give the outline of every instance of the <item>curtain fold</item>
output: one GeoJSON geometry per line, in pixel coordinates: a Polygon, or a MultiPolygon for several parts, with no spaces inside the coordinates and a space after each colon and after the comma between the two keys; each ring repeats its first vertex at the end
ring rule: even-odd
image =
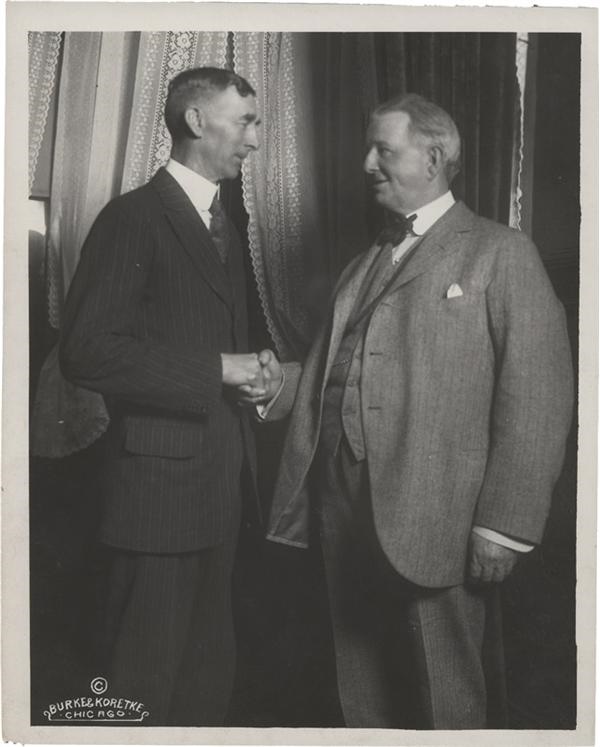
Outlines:
{"type": "Polygon", "coordinates": [[[128,122],[132,104],[130,80],[133,70],[137,33],[79,33],[66,34],[59,94],[51,190],[48,258],[49,276],[49,316],[52,326],[58,329],[64,298],[77,264],[82,243],[99,211],[114,194],[123,166],[122,157],[123,121],[128,122]]]}
{"type": "Polygon", "coordinates": [[[346,33],[342,34],[311,34],[309,40],[314,69],[312,91],[317,115],[314,126],[318,181],[316,185],[320,203],[326,206],[320,228],[321,240],[320,250],[327,258],[325,276],[328,294],[343,267],[351,258],[368,247],[375,218],[375,212],[367,190],[363,164],[365,152],[365,139],[370,113],[379,101],[378,88],[378,34],[346,33]]]}
{"type": "MultiPolygon", "coordinates": [[[[59,93],[50,205],[50,223],[47,253],[49,321],[58,330],[65,296],[77,265],[82,244],[97,214],[112,197],[145,183],[168,158],[170,141],[162,120],[168,81],[181,70],[199,64],[223,65],[226,58],[227,33],[179,32],[68,32],[65,36],[59,93]]],[[[41,370],[31,417],[30,448],[34,456],[61,457],[87,447],[105,432],[109,421],[102,396],[76,387],[63,380],[55,348],[47,358],[41,370]]]]}

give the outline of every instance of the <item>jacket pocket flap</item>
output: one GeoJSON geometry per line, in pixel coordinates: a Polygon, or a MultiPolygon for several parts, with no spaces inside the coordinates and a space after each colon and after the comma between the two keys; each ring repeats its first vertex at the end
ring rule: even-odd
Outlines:
{"type": "Polygon", "coordinates": [[[202,452],[203,438],[203,428],[182,428],[175,426],[165,426],[148,423],[135,423],[129,422],[126,427],[124,447],[126,451],[136,454],[151,456],[178,458],[189,458],[197,455],[202,452]]]}

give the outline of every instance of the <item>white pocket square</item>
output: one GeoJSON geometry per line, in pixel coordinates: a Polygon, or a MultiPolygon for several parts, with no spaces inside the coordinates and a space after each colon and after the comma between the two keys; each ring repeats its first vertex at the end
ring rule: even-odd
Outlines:
{"type": "Polygon", "coordinates": [[[461,288],[458,284],[454,283],[448,288],[446,295],[447,299],[463,296],[463,292],[461,288]]]}

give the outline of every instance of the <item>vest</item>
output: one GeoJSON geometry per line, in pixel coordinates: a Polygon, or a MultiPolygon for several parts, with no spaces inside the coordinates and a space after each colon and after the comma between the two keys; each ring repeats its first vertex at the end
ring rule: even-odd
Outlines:
{"type": "Polygon", "coordinates": [[[367,272],[345,329],[343,337],[335,357],[324,393],[320,440],[321,447],[334,454],[344,434],[351,452],[357,461],[363,461],[366,456],[361,410],[360,385],[365,332],[379,296],[415,252],[422,240],[420,237],[408,250],[400,261],[400,265],[394,265],[391,260],[391,249],[389,245],[382,248],[377,257],[367,272]]]}
{"type": "Polygon", "coordinates": [[[323,408],[321,428],[321,444],[328,452],[335,453],[343,433],[345,435],[351,451],[357,462],[365,458],[364,436],[362,426],[360,392],[360,383],[364,337],[365,330],[371,313],[360,315],[370,302],[374,301],[395,272],[397,268],[391,263],[390,246],[383,248],[367,273],[356,300],[330,372],[323,399],[323,408]]]}

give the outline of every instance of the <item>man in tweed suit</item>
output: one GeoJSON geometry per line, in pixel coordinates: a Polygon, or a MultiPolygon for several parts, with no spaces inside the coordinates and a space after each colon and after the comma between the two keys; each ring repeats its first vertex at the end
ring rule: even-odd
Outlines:
{"type": "Polygon", "coordinates": [[[67,300],[61,343],[61,366],[67,380],[105,395],[111,418],[103,480],[104,508],[100,538],[112,551],[107,630],[109,695],[143,702],[150,715],[143,724],[216,725],[222,724],[231,694],[235,660],[231,613],[230,580],[240,518],[243,468],[252,489],[254,469],[253,443],[246,416],[235,402],[235,387],[261,378],[257,355],[248,353],[244,265],[240,241],[218,200],[218,182],[238,176],[243,159],[258,147],[255,92],[245,80],[225,69],[199,68],[183,72],[170,83],[164,118],[173,140],[171,160],[145,186],[112,200],[100,213],[86,241],[67,300]]]}
{"type": "MultiPolygon", "coordinates": [[[[273,356],[266,366],[272,399],[262,416],[274,420],[292,411],[271,513],[269,539],[296,547],[306,547],[314,530],[320,537],[329,593],[341,706],[348,727],[486,728],[487,697],[482,654],[487,605],[497,586],[512,569],[518,557],[541,540],[554,483],[561,466],[572,406],[571,362],[563,310],[553,292],[535,247],[523,234],[478,217],[454,199],[448,185],[458,170],[461,143],[454,123],[445,111],[414,94],[380,105],[370,121],[365,166],[376,201],[397,219],[374,246],[351,262],[337,283],[330,319],[323,325],[302,368],[292,363],[281,368],[273,356]]],[[[248,401],[259,401],[247,385],[248,401]]]]}

